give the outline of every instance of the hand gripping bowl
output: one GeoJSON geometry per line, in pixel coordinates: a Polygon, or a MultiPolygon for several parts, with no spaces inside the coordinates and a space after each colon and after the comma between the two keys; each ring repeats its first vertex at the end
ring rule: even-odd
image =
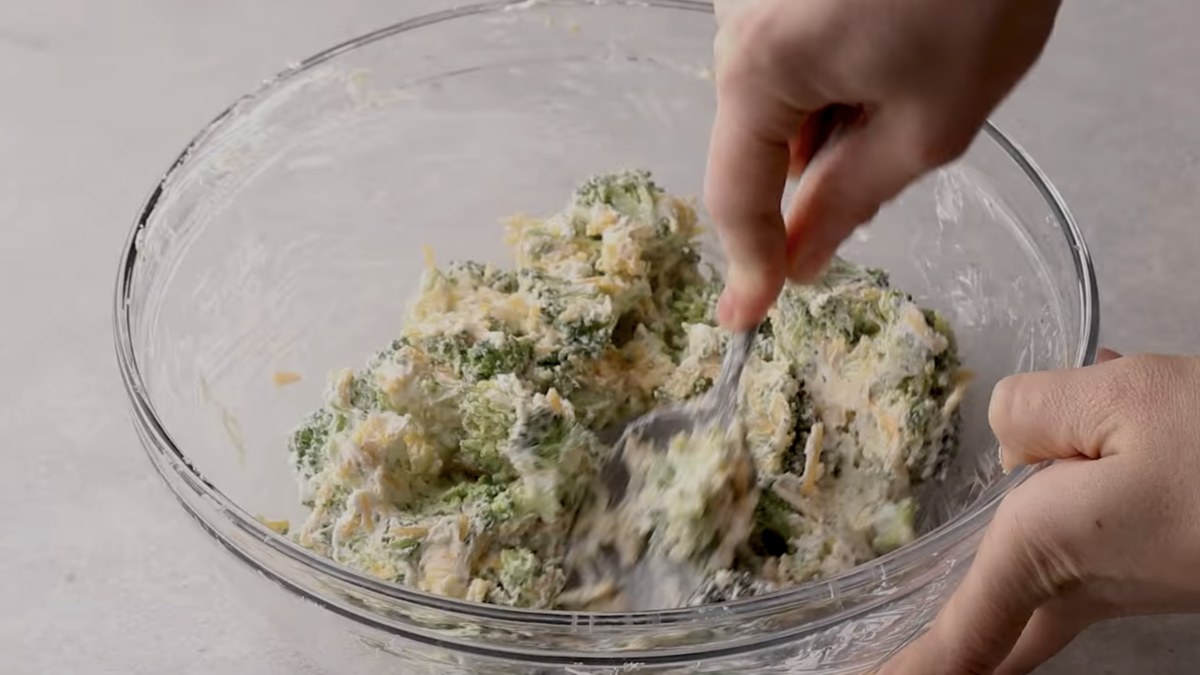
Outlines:
{"type": "Polygon", "coordinates": [[[213,559],[241,581],[249,602],[278,621],[330,672],[361,673],[864,673],[926,627],[963,573],[1000,499],[1029,476],[1029,469],[1002,475],[985,415],[991,385],[1010,372],[1090,364],[1094,355],[1098,322],[1095,278],[1083,240],[1057,193],[1028,157],[996,128],[988,125],[963,159],[914,186],[842,249],[848,259],[890,269],[894,284],[945,313],[957,331],[964,360],[977,374],[965,404],[961,451],[944,486],[925,495],[918,542],[846,573],[770,596],[696,609],[625,615],[518,610],[433,597],[360,575],[306,551],[256,518],[303,520],[286,455],[287,433],[319,400],[326,372],[357,365],[393,336],[422,266],[422,246],[431,245],[441,257],[506,262],[497,218],[517,212],[553,212],[579,180],[597,171],[628,167],[650,168],[664,188],[683,195],[700,189],[715,93],[707,70],[713,25],[709,4],[687,0],[571,1],[465,6],[397,24],[299,63],[231,106],[193,140],[152,193],[129,238],[121,260],[113,312],[119,362],[142,445],[183,506],[220,545],[213,559]],[[298,372],[301,382],[279,389],[271,381],[276,371],[298,372]]]}

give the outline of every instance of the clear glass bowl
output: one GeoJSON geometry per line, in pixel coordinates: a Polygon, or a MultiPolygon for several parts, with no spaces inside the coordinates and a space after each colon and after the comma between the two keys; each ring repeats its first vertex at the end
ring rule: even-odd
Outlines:
{"type": "Polygon", "coordinates": [[[925,627],[962,574],[999,499],[1027,477],[1028,470],[1002,476],[986,418],[987,396],[996,380],[1016,371],[1085,365],[1093,359],[1098,323],[1095,280],[1085,244],[1055,190],[1022,151],[990,125],[962,160],[910,189],[842,250],[850,259],[890,269],[894,283],[947,314],[956,329],[966,363],[978,373],[966,402],[963,447],[946,485],[923,496],[923,536],[917,543],[847,573],[764,598],[705,608],[626,616],[524,611],[450,601],[368,578],[305,551],[261,524],[255,516],[303,520],[284,445],[290,428],[318,403],[326,372],[359,364],[392,338],[421,269],[423,245],[450,257],[506,262],[498,218],[518,211],[549,212],[561,207],[576,182],[598,170],[646,167],[673,193],[696,193],[700,188],[715,97],[708,66],[713,25],[708,3],[679,0],[573,1],[469,6],[397,24],[299,63],[231,106],[193,140],[152,193],[121,257],[114,311],[117,351],[137,430],[153,464],[192,515],[229,553],[214,558],[240,579],[250,601],[287,626],[301,647],[336,673],[611,673],[639,665],[645,673],[861,673],[869,670],[925,627]],[[279,389],[271,382],[276,370],[299,373],[300,383],[279,389]]]}

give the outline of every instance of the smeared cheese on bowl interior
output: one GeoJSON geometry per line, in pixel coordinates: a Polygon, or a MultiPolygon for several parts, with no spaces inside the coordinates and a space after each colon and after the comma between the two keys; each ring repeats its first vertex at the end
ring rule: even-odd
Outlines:
{"type": "MultiPolygon", "coordinates": [[[[288,447],[310,517],[292,536],[316,553],[380,578],[437,595],[534,609],[560,606],[568,534],[597,471],[611,450],[595,433],[666,402],[687,400],[706,392],[716,377],[728,335],[714,325],[714,304],[722,283],[697,254],[698,222],[692,204],[659,190],[647,172],[627,171],[593,177],[578,188],[564,211],[543,219],[514,216],[507,225],[516,263],[510,270],[466,261],[438,267],[431,258],[397,338],[361,369],[332,373],[323,405],[295,430],[288,447]]],[[[957,407],[965,384],[948,324],[888,285],[885,274],[837,260],[818,285],[787,288],[768,318],[743,380],[736,443],[699,438],[646,457],[637,537],[671,556],[721,561],[693,603],[721,601],[776,589],[847,569],[913,540],[914,487],[937,476],[953,447],[957,407]],[[757,484],[730,493],[721,479],[756,474],[757,484]],[[732,494],[751,519],[723,518],[732,494]],[[737,457],[749,457],[756,471],[739,473],[737,457]]]]}

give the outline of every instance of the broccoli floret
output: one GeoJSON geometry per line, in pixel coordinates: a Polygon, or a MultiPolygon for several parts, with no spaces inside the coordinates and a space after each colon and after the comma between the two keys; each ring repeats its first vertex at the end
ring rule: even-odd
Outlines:
{"type": "Polygon", "coordinates": [[[461,460],[475,471],[502,480],[514,478],[513,468],[503,453],[509,441],[510,435],[517,421],[517,392],[506,390],[493,381],[480,383],[467,391],[459,406],[462,417],[465,435],[460,444],[461,460]]]}
{"type": "Polygon", "coordinates": [[[561,333],[563,340],[562,354],[567,357],[576,356],[584,358],[598,358],[611,343],[614,323],[604,317],[580,317],[575,319],[555,321],[555,325],[561,333]]]}
{"type": "Polygon", "coordinates": [[[446,267],[445,276],[456,285],[473,287],[478,286],[487,287],[501,293],[511,293],[516,291],[518,286],[518,280],[515,272],[508,270],[502,270],[491,264],[487,264],[471,261],[453,261],[446,267]]]}
{"type": "Polygon", "coordinates": [[[437,363],[451,367],[465,382],[472,383],[490,379],[498,375],[523,373],[532,365],[534,358],[533,342],[528,338],[496,334],[495,339],[473,340],[465,333],[439,336],[428,339],[425,346],[427,354],[437,363]]]}
{"type": "Polygon", "coordinates": [[[792,524],[792,516],[795,512],[792,506],[771,490],[766,490],[761,493],[754,513],[753,526],[748,542],[754,552],[766,557],[776,557],[791,552],[792,524]]]}
{"type": "Polygon", "coordinates": [[[774,333],[774,326],[771,318],[768,317],[763,319],[760,325],[758,336],[754,345],[755,353],[761,360],[769,362],[774,360],[776,355],[776,341],[774,333]]]}
{"type": "Polygon", "coordinates": [[[904,303],[908,302],[908,297],[896,290],[848,285],[832,289],[817,287],[811,288],[787,287],[779,300],[781,313],[787,322],[775,327],[777,337],[786,340],[785,347],[794,352],[801,351],[801,345],[835,336],[842,336],[852,348],[863,339],[877,335],[884,325],[894,320],[894,312],[904,303]]]}
{"type": "Polygon", "coordinates": [[[537,582],[543,566],[535,553],[525,548],[514,549],[503,549],[500,554],[500,570],[498,576],[499,583],[510,604],[516,606],[529,606],[535,598],[537,582]]]}
{"type": "Polygon", "coordinates": [[[468,514],[475,522],[474,530],[483,531],[513,519],[517,514],[514,501],[508,487],[485,476],[474,482],[459,482],[441,494],[432,510],[443,512],[447,508],[468,514]]]}
{"type": "Polygon", "coordinates": [[[858,268],[836,257],[830,268],[817,284],[810,286],[788,285],[780,297],[778,305],[783,322],[774,326],[776,337],[784,348],[793,353],[802,353],[804,344],[840,335],[852,347],[864,338],[874,336],[880,332],[883,326],[894,319],[894,311],[912,299],[902,292],[889,288],[885,271],[872,268],[858,268]]]}
{"type": "MultiPolygon", "coordinates": [[[[946,381],[938,383],[943,387],[949,385],[949,375],[961,365],[957,347],[956,336],[948,321],[939,313],[933,310],[925,310],[924,315],[929,326],[936,332],[946,338],[948,347],[935,356],[933,362],[933,369],[946,381]]],[[[944,392],[939,391],[935,395],[940,397],[944,392]]]]}
{"type": "Polygon", "coordinates": [[[476,342],[467,352],[462,374],[466,381],[479,381],[489,379],[501,374],[522,373],[533,363],[534,351],[532,342],[526,338],[507,337],[499,344],[484,341],[476,342]]]}
{"type": "Polygon", "coordinates": [[[325,459],[323,449],[331,434],[344,428],[346,421],[344,417],[323,408],[311,413],[293,432],[289,442],[289,450],[292,464],[296,471],[306,478],[312,477],[322,469],[325,459]]]}
{"type": "Polygon", "coordinates": [[[461,371],[461,365],[471,347],[472,343],[468,335],[464,333],[432,336],[423,340],[421,346],[434,363],[443,366],[447,366],[456,372],[461,371]]]}
{"type": "Polygon", "coordinates": [[[906,498],[898,502],[886,504],[877,511],[873,519],[873,534],[872,547],[877,554],[883,555],[911,542],[915,537],[913,527],[916,509],[914,501],[910,498],[906,498]]]}
{"type": "Polygon", "coordinates": [[[598,358],[611,343],[618,318],[614,312],[611,298],[592,286],[576,286],[562,280],[548,278],[540,273],[528,273],[522,272],[522,289],[535,300],[542,315],[561,335],[561,343],[557,359],[561,362],[576,356],[587,358],[598,358]]]}
{"type": "Polygon", "coordinates": [[[570,403],[562,399],[556,391],[552,390],[545,395],[537,394],[523,409],[509,439],[508,457],[521,477],[521,485],[516,495],[522,508],[528,512],[537,514],[548,520],[576,508],[589,482],[601,450],[595,436],[578,422],[570,403]]]}
{"type": "Polygon", "coordinates": [[[627,170],[593,176],[578,187],[574,195],[575,206],[588,207],[599,205],[607,206],[625,216],[642,220],[653,220],[656,208],[656,201],[661,191],[654,182],[650,172],[642,170],[627,170]]]}
{"type": "Polygon", "coordinates": [[[675,289],[670,302],[670,311],[681,324],[694,324],[698,323],[711,324],[715,323],[715,308],[720,289],[719,283],[711,282],[701,285],[689,286],[675,289]]]}
{"type": "Polygon", "coordinates": [[[400,351],[412,343],[407,337],[401,337],[391,341],[386,347],[377,351],[368,362],[366,370],[371,370],[381,363],[392,359],[400,351]]]}
{"type": "Polygon", "coordinates": [[[430,516],[440,516],[450,514],[463,514],[470,520],[469,537],[491,532],[496,528],[519,520],[522,515],[518,510],[510,486],[494,481],[490,476],[482,476],[473,482],[469,481],[458,482],[441,492],[426,496],[424,500],[412,508],[412,512],[430,516]]]}
{"type": "Polygon", "coordinates": [[[354,374],[350,397],[350,403],[353,408],[364,411],[379,411],[386,408],[386,396],[371,380],[367,372],[362,372],[354,374]]]}
{"type": "Polygon", "coordinates": [[[817,422],[818,416],[810,395],[802,386],[800,390],[790,403],[790,411],[795,422],[795,430],[792,444],[783,456],[783,469],[798,476],[804,474],[806,460],[804,452],[813,425],[817,422]]]}
{"type": "Polygon", "coordinates": [[[577,441],[573,434],[576,423],[549,407],[536,407],[524,416],[513,430],[512,443],[514,447],[529,450],[539,461],[539,468],[547,468],[555,465],[565,450],[569,448],[569,441],[577,441]]]}
{"type": "Polygon", "coordinates": [[[930,327],[947,337],[950,342],[950,346],[927,360],[921,374],[902,378],[899,388],[913,399],[913,405],[908,414],[906,421],[909,427],[917,434],[923,436],[927,434],[929,425],[939,418],[944,401],[952,389],[953,377],[959,365],[958,353],[953,347],[954,336],[943,318],[931,311],[926,311],[925,316],[930,327]]]}

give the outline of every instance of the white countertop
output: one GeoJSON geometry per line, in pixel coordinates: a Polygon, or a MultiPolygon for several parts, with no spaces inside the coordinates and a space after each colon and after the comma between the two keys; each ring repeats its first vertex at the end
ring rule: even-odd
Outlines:
{"type": "MultiPolygon", "coordinates": [[[[0,7],[0,255],[0,370],[8,384],[0,389],[0,608],[0,672],[12,675],[63,673],[317,675],[283,634],[256,613],[200,560],[186,554],[212,544],[184,513],[146,460],[127,418],[110,338],[110,295],[119,248],[142,198],[190,136],[226,104],[290,61],[438,4],[440,0],[106,0],[6,0],[0,7]]],[[[1121,350],[1196,351],[1200,336],[1200,157],[1200,5],[1193,0],[1077,0],[1068,3],[1044,63],[998,118],[1047,171],[1071,205],[1092,246],[1100,277],[1104,343],[1121,350]]],[[[1039,673],[1186,675],[1200,663],[1200,618],[1153,618],[1097,626],[1039,673]]]]}

